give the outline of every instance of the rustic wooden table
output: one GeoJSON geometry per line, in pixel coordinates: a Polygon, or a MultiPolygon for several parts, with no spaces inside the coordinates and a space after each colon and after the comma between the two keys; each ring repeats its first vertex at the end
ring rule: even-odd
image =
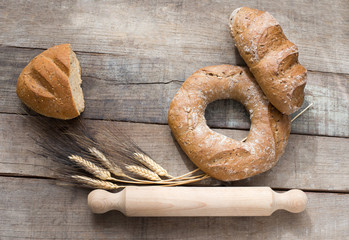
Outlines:
{"type": "MultiPolygon", "coordinates": [[[[0,113],[0,239],[238,239],[348,239],[349,233],[349,110],[349,4],[347,0],[327,1],[304,0],[288,1],[257,0],[239,1],[98,1],[4,1],[0,2],[0,113]],[[280,211],[268,217],[135,218],[128,218],[117,212],[95,215],[89,211],[86,201],[88,190],[59,184],[55,181],[53,172],[49,170],[50,162],[34,153],[39,149],[30,137],[33,130],[24,116],[23,108],[15,92],[17,78],[24,67],[32,58],[47,48],[62,43],[71,43],[81,64],[86,107],[83,117],[96,129],[103,124],[103,119],[113,119],[113,123],[129,133],[135,141],[174,175],[186,172],[195,168],[176,144],[167,125],[167,111],[170,101],[185,79],[198,69],[207,65],[228,64],[245,65],[233,45],[227,26],[230,12],[241,5],[248,6],[268,11],[277,18],[289,39],[298,45],[300,52],[300,60],[308,70],[305,106],[311,102],[315,105],[292,124],[292,131],[286,152],[277,165],[272,170],[250,179],[228,184],[236,186],[268,186],[280,191],[296,188],[306,190],[309,200],[306,212],[296,214],[280,211]]],[[[248,116],[242,106],[232,101],[218,101],[209,105],[206,114],[208,124],[224,134],[239,139],[247,135],[249,126],[248,116]]],[[[220,182],[207,182],[211,184],[224,184],[220,182]]]]}

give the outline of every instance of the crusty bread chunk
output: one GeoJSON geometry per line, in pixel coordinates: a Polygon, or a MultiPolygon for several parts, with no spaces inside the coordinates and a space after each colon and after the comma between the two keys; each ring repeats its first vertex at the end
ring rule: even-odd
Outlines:
{"type": "Polygon", "coordinates": [[[235,42],[236,47],[268,99],[282,114],[291,114],[298,110],[302,105],[304,100],[304,89],[306,84],[307,70],[298,62],[298,50],[297,46],[288,40],[284,34],[280,25],[274,17],[267,12],[257,10],[246,7],[235,9],[230,18],[230,22],[231,34],[235,42]]]}
{"type": "Polygon", "coordinates": [[[81,86],[81,70],[80,65],[75,53],[72,50],[70,44],[63,44],[50,48],[34,58],[23,70],[18,79],[17,84],[17,94],[24,104],[33,110],[45,116],[61,119],[71,119],[80,115],[84,110],[84,105],[83,92],[81,86]]]}

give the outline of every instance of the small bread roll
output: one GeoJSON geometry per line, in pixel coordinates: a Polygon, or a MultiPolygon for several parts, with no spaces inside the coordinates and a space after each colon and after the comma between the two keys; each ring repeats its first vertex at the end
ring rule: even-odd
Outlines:
{"type": "Polygon", "coordinates": [[[24,104],[36,112],[45,116],[61,119],[71,119],[80,115],[84,110],[84,105],[83,92],[81,86],[81,70],[80,65],[75,53],[72,50],[70,44],[63,44],[50,48],[34,58],[23,70],[20,75],[17,82],[17,94],[24,104]]]}

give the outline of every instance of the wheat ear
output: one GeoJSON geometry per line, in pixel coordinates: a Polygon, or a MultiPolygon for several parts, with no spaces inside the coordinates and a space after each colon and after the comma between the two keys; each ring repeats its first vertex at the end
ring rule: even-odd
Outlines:
{"type": "Polygon", "coordinates": [[[110,172],[104,169],[85,159],[77,155],[72,155],[68,157],[71,160],[88,172],[95,176],[96,177],[102,180],[106,180],[110,178],[111,177],[110,172]]]}
{"type": "Polygon", "coordinates": [[[145,168],[139,166],[133,165],[127,165],[129,166],[125,166],[128,171],[132,173],[136,174],[147,179],[154,181],[161,181],[161,178],[155,173],[145,168]]]}
{"type": "Polygon", "coordinates": [[[120,167],[116,165],[111,163],[105,156],[103,153],[94,147],[90,148],[89,149],[89,150],[93,156],[95,156],[103,166],[109,170],[110,172],[116,176],[124,177],[126,176],[125,174],[120,167]]]}
{"type": "Polygon", "coordinates": [[[119,188],[124,186],[119,186],[116,184],[110,182],[92,178],[84,176],[76,175],[72,175],[71,178],[80,183],[93,188],[99,188],[107,190],[111,190],[119,188]]]}
{"type": "Polygon", "coordinates": [[[168,175],[167,171],[152,159],[148,156],[142,153],[138,153],[138,152],[133,154],[134,158],[139,162],[154,172],[159,176],[166,176],[168,175]]]}

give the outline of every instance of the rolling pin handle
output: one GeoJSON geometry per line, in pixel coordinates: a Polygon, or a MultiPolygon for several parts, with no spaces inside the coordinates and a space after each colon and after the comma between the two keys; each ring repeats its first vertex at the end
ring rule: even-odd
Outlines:
{"type": "Polygon", "coordinates": [[[124,213],[125,205],[125,191],[123,190],[117,193],[111,193],[107,191],[101,189],[97,189],[90,192],[88,196],[88,205],[93,213],[99,213],[99,214],[107,212],[111,210],[117,210],[123,213],[124,213]]]}
{"type": "Polygon", "coordinates": [[[283,209],[293,213],[299,213],[305,210],[307,203],[308,199],[306,195],[303,191],[297,189],[293,189],[284,193],[278,193],[274,192],[274,202],[275,206],[274,210],[283,209]]]}

